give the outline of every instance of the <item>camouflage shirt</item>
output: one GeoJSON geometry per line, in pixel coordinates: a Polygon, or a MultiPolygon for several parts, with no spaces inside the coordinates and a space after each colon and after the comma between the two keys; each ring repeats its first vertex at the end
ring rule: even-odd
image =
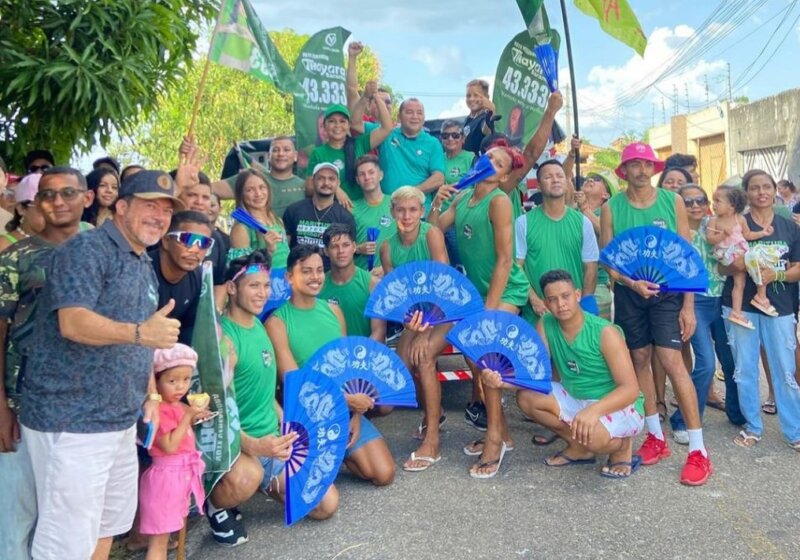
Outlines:
{"type": "Polygon", "coordinates": [[[9,321],[9,328],[6,340],[5,357],[4,385],[7,398],[18,405],[19,394],[18,379],[21,359],[27,353],[30,336],[33,331],[33,318],[38,294],[44,286],[46,272],[54,245],[37,236],[18,241],[0,254],[0,320],[9,321]]]}

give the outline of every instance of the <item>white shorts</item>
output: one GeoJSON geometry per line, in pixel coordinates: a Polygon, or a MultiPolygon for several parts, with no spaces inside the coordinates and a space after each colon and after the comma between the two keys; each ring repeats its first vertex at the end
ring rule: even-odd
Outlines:
{"type": "MultiPolygon", "coordinates": [[[[632,405],[623,409],[604,416],[599,419],[612,438],[622,438],[633,437],[642,431],[644,424],[644,418],[632,405]]],[[[555,398],[559,406],[559,419],[570,425],[577,413],[598,401],[590,399],[577,399],[571,396],[559,382],[553,382],[551,395],[555,398]]]]}
{"type": "Polygon", "coordinates": [[[91,557],[99,538],[111,537],[131,530],[137,504],[138,482],[138,465],[135,442],[135,426],[123,431],[89,434],[40,432],[22,426],[22,436],[28,446],[36,486],[38,519],[34,537],[32,555],[37,560],[87,559],[91,557]]]}

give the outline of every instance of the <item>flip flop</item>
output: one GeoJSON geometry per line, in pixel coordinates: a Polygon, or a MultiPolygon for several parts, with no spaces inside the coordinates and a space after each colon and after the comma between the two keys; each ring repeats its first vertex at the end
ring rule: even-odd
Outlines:
{"type": "Polygon", "coordinates": [[[751,448],[761,441],[762,437],[750,433],[745,431],[746,430],[741,430],[734,440],[734,442],[737,446],[745,448],[751,448]]]}
{"type": "Polygon", "coordinates": [[[765,314],[772,317],[777,317],[779,314],[775,308],[772,304],[765,306],[763,305],[754,298],[750,302],[751,305],[761,311],[765,314]]]}
{"type": "Polygon", "coordinates": [[[745,318],[741,319],[737,317],[728,315],[727,320],[731,321],[731,322],[743,327],[751,330],[755,330],[755,327],[751,321],[745,318]]]}
{"type": "Polygon", "coordinates": [[[763,413],[770,415],[774,415],[777,413],[777,409],[776,404],[774,400],[767,400],[762,404],[761,409],[763,413]]]}
{"type": "Polygon", "coordinates": [[[546,429],[542,432],[537,432],[533,434],[531,441],[533,445],[540,446],[545,446],[549,445],[559,438],[559,437],[556,433],[546,429]]]}
{"type": "Polygon", "coordinates": [[[630,477],[634,473],[636,472],[641,465],[642,461],[641,456],[637,455],[633,455],[631,461],[625,461],[614,463],[607,462],[604,469],[610,469],[615,467],[624,466],[630,467],[630,471],[628,474],[614,473],[609,470],[601,470],[600,473],[603,477],[614,479],[622,479],[630,477]]]}
{"type": "Polygon", "coordinates": [[[787,444],[790,448],[799,453],[800,453],[800,440],[793,442],[787,442],[787,444]]]}
{"type": "MultiPolygon", "coordinates": [[[[420,422],[417,428],[416,432],[411,435],[412,438],[418,440],[423,440],[425,435],[424,433],[428,426],[420,422]]],[[[442,414],[439,420],[439,427],[441,428],[445,423],[447,418],[446,415],[442,414]]]]}
{"type": "Polygon", "coordinates": [[[469,471],[470,477],[477,479],[487,479],[492,478],[497,475],[501,466],[505,454],[508,450],[504,441],[501,445],[499,458],[497,460],[485,462],[478,460],[477,469],[481,469],[496,465],[496,469],[489,473],[480,473],[471,470],[469,471]]]}
{"type": "Polygon", "coordinates": [[[595,457],[584,459],[575,459],[567,456],[562,450],[554,455],[543,460],[543,462],[546,466],[551,467],[558,468],[570,466],[594,464],[597,462],[595,457]],[[549,461],[558,457],[562,458],[568,462],[560,464],[551,464],[549,461]]]}
{"type": "Polygon", "coordinates": [[[715,409],[719,410],[724,412],[726,410],[725,405],[725,401],[723,400],[717,400],[713,401],[707,401],[706,406],[715,409]]]}
{"type": "MultiPolygon", "coordinates": [[[[479,445],[483,445],[485,442],[483,438],[475,440],[465,446],[463,449],[464,454],[468,456],[478,456],[482,455],[482,450],[477,452],[470,449],[472,447],[479,445]]],[[[512,443],[510,446],[507,441],[503,443],[506,447],[506,452],[514,451],[515,448],[512,443]]]]}
{"type": "Polygon", "coordinates": [[[418,467],[411,467],[403,466],[403,470],[410,472],[421,472],[427,470],[442,459],[441,454],[438,458],[434,458],[427,456],[417,456],[415,452],[412,452],[410,456],[410,461],[421,461],[427,463],[426,465],[418,467]]]}

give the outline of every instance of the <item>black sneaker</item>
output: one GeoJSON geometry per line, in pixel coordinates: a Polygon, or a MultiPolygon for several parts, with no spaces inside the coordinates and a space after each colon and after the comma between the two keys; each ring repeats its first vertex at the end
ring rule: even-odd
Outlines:
{"type": "Polygon", "coordinates": [[[228,547],[234,547],[246,543],[248,538],[240,513],[234,509],[224,509],[216,512],[217,513],[207,515],[214,539],[218,544],[228,547]]]}
{"type": "Polygon", "coordinates": [[[486,431],[488,425],[485,406],[483,402],[477,401],[468,403],[465,409],[465,422],[480,431],[486,431]]]}

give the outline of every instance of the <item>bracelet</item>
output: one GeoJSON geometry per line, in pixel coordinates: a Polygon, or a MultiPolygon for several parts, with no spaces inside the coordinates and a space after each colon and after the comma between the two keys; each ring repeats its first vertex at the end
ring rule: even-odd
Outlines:
{"type": "Polygon", "coordinates": [[[776,271],[776,281],[782,283],[786,281],[786,272],[784,271],[776,271]]]}
{"type": "Polygon", "coordinates": [[[431,206],[430,211],[433,212],[441,212],[441,206],[431,206]]]}
{"type": "Polygon", "coordinates": [[[140,331],[141,323],[137,323],[136,325],[135,323],[134,337],[133,344],[137,346],[141,344],[141,335],[140,331]]]}

